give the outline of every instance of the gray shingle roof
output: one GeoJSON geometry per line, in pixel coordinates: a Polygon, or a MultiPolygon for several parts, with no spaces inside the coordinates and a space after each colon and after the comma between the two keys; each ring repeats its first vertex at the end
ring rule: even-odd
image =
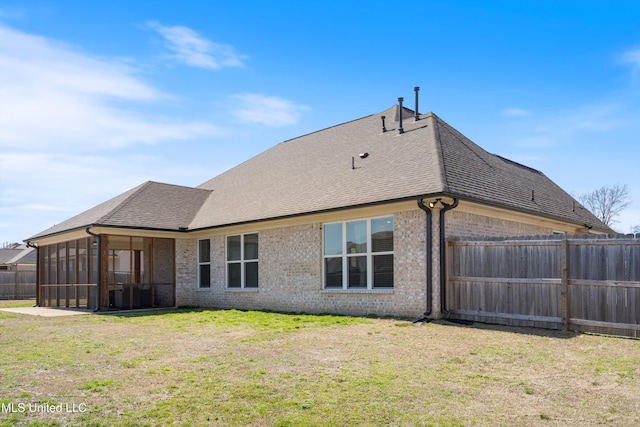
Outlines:
{"type": "Polygon", "coordinates": [[[176,230],[180,227],[187,227],[211,192],[207,190],[148,181],[114,198],[33,236],[30,240],[63,232],[95,225],[166,230],[176,230]]]}
{"type": "Polygon", "coordinates": [[[541,172],[487,152],[432,113],[421,115],[418,121],[413,120],[414,112],[406,108],[402,110],[404,134],[397,134],[399,106],[393,106],[385,111],[285,141],[194,188],[148,182],[89,210],[33,237],[40,237],[90,225],[98,225],[175,230],[187,224],[190,230],[221,226],[440,194],[459,196],[464,199],[495,205],[579,224],[587,224],[600,231],[611,232],[608,228],[541,172]],[[385,116],[387,132],[382,132],[381,116],[385,116]],[[362,153],[369,153],[365,159],[358,157],[362,153]]]}
{"type": "Polygon", "coordinates": [[[21,264],[36,264],[36,253],[33,248],[22,245],[14,248],[0,248],[0,265],[21,264]]]}
{"type": "Polygon", "coordinates": [[[398,107],[394,106],[382,112],[283,142],[234,168],[204,183],[199,187],[214,190],[192,223],[191,228],[209,227],[403,199],[442,193],[581,224],[588,224],[601,231],[612,231],[541,172],[487,152],[432,113],[421,115],[419,121],[413,120],[414,112],[403,108],[403,134],[398,135],[398,107]],[[387,131],[383,133],[381,116],[385,116],[387,131]],[[370,153],[366,159],[359,159],[359,153],[370,153]],[[355,156],[355,169],[351,168],[355,156]]]}

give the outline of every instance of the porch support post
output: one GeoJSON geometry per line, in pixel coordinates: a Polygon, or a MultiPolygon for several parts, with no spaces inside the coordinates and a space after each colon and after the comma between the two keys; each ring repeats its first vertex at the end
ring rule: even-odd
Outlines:
{"type": "Polygon", "coordinates": [[[109,250],[108,252],[109,235],[100,235],[98,252],[99,250],[99,263],[100,269],[98,273],[98,283],[99,305],[99,311],[108,311],[109,307],[108,271],[109,264],[108,259],[109,250]]]}

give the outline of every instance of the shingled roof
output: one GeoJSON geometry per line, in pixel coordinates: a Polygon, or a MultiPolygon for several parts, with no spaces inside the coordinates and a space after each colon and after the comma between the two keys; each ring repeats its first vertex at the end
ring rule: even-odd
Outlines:
{"type": "Polygon", "coordinates": [[[463,199],[494,205],[578,224],[587,224],[598,231],[612,231],[541,172],[485,151],[433,113],[422,115],[418,121],[414,120],[414,111],[403,108],[403,134],[398,133],[399,106],[394,106],[382,112],[283,142],[198,187],[214,191],[190,225],[191,229],[216,226],[372,204],[439,194],[457,196],[463,199]],[[385,116],[386,132],[382,131],[382,116],[385,116]],[[369,153],[365,160],[358,157],[362,153],[369,153]]]}
{"type": "Polygon", "coordinates": [[[456,196],[462,199],[505,208],[581,225],[585,224],[598,231],[611,232],[609,228],[541,172],[486,151],[432,113],[421,115],[414,121],[414,111],[394,105],[385,111],[285,141],[194,188],[148,182],[37,235],[31,239],[90,225],[96,225],[173,230],[188,226],[189,230],[208,228],[402,200],[441,195],[456,196]],[[398,132],[400,110],[402,110],[404,134],[398,132]],[[386,116],[386,132],[382,131],[382,116],[386,116]]]}
{"type": "Polygon", "coordinates": [[[106,226],[145,229],[168,230],[177,230],[181,227],[187,227],[193,219],[211,192],[207,190],[148,181],[128,191],[48,229],[30,238],[30,240],[90,226],[106,226]]]}

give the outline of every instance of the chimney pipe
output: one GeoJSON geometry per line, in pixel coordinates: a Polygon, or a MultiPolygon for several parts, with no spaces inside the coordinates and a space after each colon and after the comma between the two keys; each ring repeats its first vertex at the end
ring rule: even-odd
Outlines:
{"type": "Polygon", "coordinates": [[[382,124],[382,133],[385,133],[387,130],[385,124],[385,116],[381,116],[382,124]]]}
{"type": "Polygon", "coordinates": [[[402,134],[404,133],[403,124],[403,106],[402,104],[404,99],[403,97],[399,97],[398,99],[399,105],[399,125],[398,134],[402,134]]]}
{"type": "Polygon", "coordinates": [[[419,121],[420,119],[418,109],[418,93],[420,89],[417,85],[415,88],[414,86],[415,96],[415,117],[414,115],[415,121],[419,121]]]}

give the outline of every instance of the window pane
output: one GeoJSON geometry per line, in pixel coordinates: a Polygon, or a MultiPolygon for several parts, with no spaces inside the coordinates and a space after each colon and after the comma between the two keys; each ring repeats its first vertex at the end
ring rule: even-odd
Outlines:
{"type": "Polygon", "coordinates": [[[241,263],[231,263],[227,265],[228,279],[228,288],[241,288],[241,263]]]}
{"type": "Polygon", "coordinates": [[[244,236],[244,260],[253,260],[258,259],[258,234],[248,234],[244,236]]]}
{"type": "Polygon", "coordinates": [[[227,236],[227,261],[237,260],[241,260],[241,236],[227,236]]]}
{"type": "Polygon", "coordinates": [[[358,253],[367,253],[367,225],[365,220],[360,221],[347,222],[347,254],[358,253]]]}
{"type": "Polygon", "coordinates": [[[342,257],[338,258],[329,258],[325,259],[325,288],[342,288],[343,275],[342,268],[342,257]]]}
{"type": "Polygon", "coordinates": [[[246,262],[245,265],[245,288],[258,288],[258,262],[246,262]]]}
{"type": "Polygon", "coordinates": [[[209,288],[210,286],[210,264],[203,264],[199,266],[199,287],[204,288],[209,288]]]}
{"type": "Polygon", "coordinates": [[[367,288],[367,256],[358,256],[356,257],[350,257],[347,259],[349,271],[348,286],[350,288],[367,288]]]}
{"type": "Polygon", "coordinates": [[[324,226],[324,255],[338,255],[342,254],[342,224],[328,224],[324,226]]]}
{"type": "Polygon", "coordinates": [[[373,288],[392,288],[394,285],[394,280],[393,276],[394,270],[394,265],[393,255],[377,255],[373,257],[373,272],[374,274],[373,281],[374,279],[373,288]]]}
{"type": "Polygon", "coordinates": [[[205,239],[203,240],[199,240],[199,257],[198,259],[200,263],[203,263],[210,262],[210,241],[209,239],[205,239]]]}
{"type": "Polygon", "coordinates": [[[372,247],[372,252],[390,252],[394,250],[393,245],[393,229],[394,225],[393,221],[393,217],[387,217],[385,218],[371,219],[372,247]]]}

